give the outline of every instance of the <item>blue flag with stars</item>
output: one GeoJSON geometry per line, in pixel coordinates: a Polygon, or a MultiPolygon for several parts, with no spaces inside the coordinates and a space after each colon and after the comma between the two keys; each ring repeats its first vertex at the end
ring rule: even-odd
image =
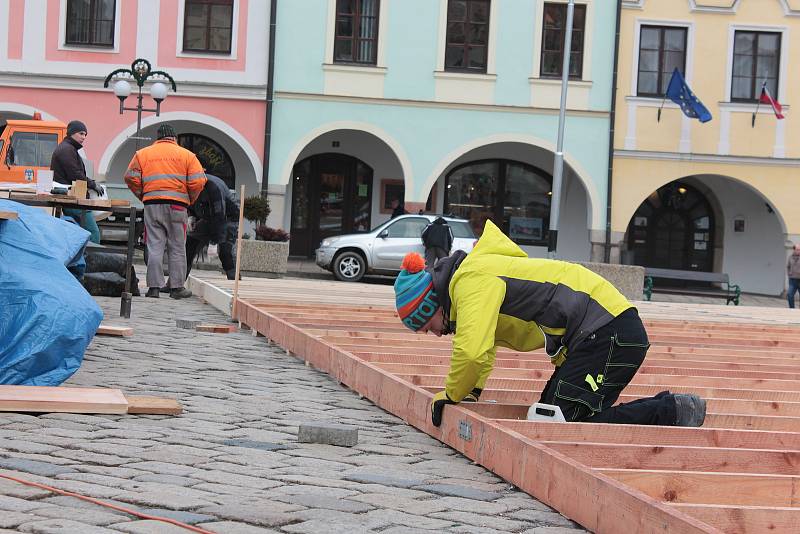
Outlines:
{"type": "Polygon", "coordinates": [[[697,119],[702,123],[708,122],[712,119],[712,115],[689,88],[684,78],[677,68],[675,68],[667,88],[666,97],[675,103],[679,105],[683,113],[688,117],[697,119]]]}

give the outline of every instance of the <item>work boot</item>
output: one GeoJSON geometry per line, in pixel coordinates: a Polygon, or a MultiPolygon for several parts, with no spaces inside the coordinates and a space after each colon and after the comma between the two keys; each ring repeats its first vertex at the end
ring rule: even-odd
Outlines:
{"type": "MultiPolygon", "coordinates": [[[[231,269],[231,270],[226,271],[226,276],[228,280],[235,280],[236,276],[235,269],[231,269]]],[[[241,273],[239,276],[239,280],[242,280],[241,273]]]]}
{"type": "Polygon", "coordinates": [[[159,288],[157,287],[150,287],[152,288],[148,288],[148,289],[145,296],[151,298],[159,298],[159,288]]]}
{"type": "Polygon", "coordinates": [[[168,286],[165,286],[160,288],[160,293],[170,293],[171,290],[170,289],[168,286]]]}
{"type": "Polygon", "coordinates": [[[673,394],[676,406],[676,426],[689,427],[699,427],[703,424],[706,414],[706,401],[698,396],[691,394],[673,394]]]}
{"type": "Polygon", "coordinates": [[[180,299],[187,298],[192,296],[192,292],[184,287],[179,288],[174,288],[170,290],[170,297],[174,299],[180,299]]]}

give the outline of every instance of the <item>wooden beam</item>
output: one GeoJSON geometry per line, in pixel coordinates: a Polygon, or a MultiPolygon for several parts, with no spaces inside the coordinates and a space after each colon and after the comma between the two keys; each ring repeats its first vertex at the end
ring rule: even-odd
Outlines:
{"type": "Polygon", "coordinates": [[[800,532],[800,508],[778,507],[737,506],[715,505],[683,504],[671,504],[670,507],[697,518],[709,524],[713,524],[718,530],[728,534],[741,534],[770,532],[783,533],[800,532]]]}
{"type": "Polygon", "coordinates": [[[0,219],[5,220],[17,220],[18,218],[18,213],[15,211],[4,210],[0,210],[0,219]]]}
{"type": "Polygon", "coordinates": [[[101,335],[123,337],[128,337],[133,335],[134,331],[132,327],[124,327],[101,324],[97,330],[96,335],[101,335]]]}
{"type": "Polygon", "coordinates": [[[0,411],[15,412],[33,412],[50,413],[54,412],[69,413],[119,414],[126,414],[128,409],[128,403],[121,391],[117,389],[28,386],[0,385],[0,411]]]}
{"type": "Polygon", "coordinates": [[[230,325],[208,324],[200,324],[195,327],[195,330],[199,332],[216,333],[222,333],[224,334],[236,332],[238,329],[236,325],[230,325]]]}
{"type": "Polygon", "coordinates": [[[135,396],[125,395],[128,404],[127,411],[128,414],[144,414],[167,415],[178,415],[183,412],[182,407],[175,399],[147,396],[135,396]]]}
{"type": "Polygon", "coordinates": [[[800,476],[732,473],[704,473],[696,472],[626,469],[601,469],[602,473],[639,490],[655,499],[671,503],[680,503],[791,507],[797,506],[800,501],[800,476]]]}

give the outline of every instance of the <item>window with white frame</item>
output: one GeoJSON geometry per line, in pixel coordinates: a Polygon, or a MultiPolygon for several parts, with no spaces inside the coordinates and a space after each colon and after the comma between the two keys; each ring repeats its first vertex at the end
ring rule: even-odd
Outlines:
{"type": "Polygon", "coordinates": [[[777,98],[777,92],[779,79],[781,44],[781,33],[773,32],[736,30],[734,36],[733,64],[732,71],[731,101],[757,101],[760,95],[762,86],[764,82],[771,95],[777,98]]]}
{"type": "Polygon", "coordinates": [[[677,68],[685,76],[687,39],[688,29],[684,27],[643,25],[640,30],[639,53],[637,95],[657,97],[664,96],[673,71],[677,68]]]}
{"type": "Polygon", "coordinates": [[[186,0],[184,14],[183,52],[196,52],[218,54],[231,54],[232,44],[234,0],[186,0]]]}
{"type": "Polygon", "coordinates": [[[351,63],[369,65],[376,65],[377,59],[380,0],[336,0],[336,29],[333,59],[335,63],[351,63]]]}
{"type": "Polygon", "coordinates": [[[115,23],[115,15],[116,11],[115,0],[67,0],[65,44],[83,46],[114,47],[115,23]]]}

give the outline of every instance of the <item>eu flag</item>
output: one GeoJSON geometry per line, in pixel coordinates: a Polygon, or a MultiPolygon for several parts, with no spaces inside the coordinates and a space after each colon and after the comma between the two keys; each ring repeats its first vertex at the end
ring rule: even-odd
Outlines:
{"type": "Polygon", "coordinates": [[[677,68],[675,68],[666,91],[666,97],[675,103],[679,105],[683,113],[690,118],[696,118],[702,123],[708,122],[712,119],[712,115],[689,88],[684,78],[677,68]]]}

